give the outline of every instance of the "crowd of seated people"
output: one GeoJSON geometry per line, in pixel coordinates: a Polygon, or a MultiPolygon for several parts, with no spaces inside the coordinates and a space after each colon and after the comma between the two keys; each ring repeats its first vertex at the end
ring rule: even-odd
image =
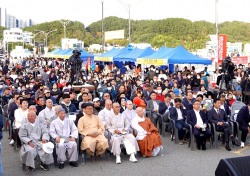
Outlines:
{"type": "MultiPolygon", "coordinates": [[[[115,163],[122,164],[122,151],[129,155],[129,161],[136,163],[138,159],[138,153],[144,157],[158,156],[161,152],[163,147],[161,135],[164,129],[173,129],[178,130],[178,136],[179,144],[184,144],[190,142],[190,135],[189,126],[191,126],[198,150],[207,150],[206,143],[208,139],[213,137],[215,131],[222,133],[221,138],[225,145],[226,150],[231,151],[230,142],[234,145],[245,146],[247,135],[250,131],[249,102],[246,101],[247,106],[240,108],[235,118],[241,132],[241,137],[231,127],[231,109],[241,96],[232,92],[225,91],[217,95],[211,89],[207,81],[208,74],[205,70],[199,73],[193,67],[191,71],[186,68],[181,71],[177,69],[175,73],[171,73],[168,69],[162,69],[151,66],[145,75],[147,77],[143,80],[140,74],[135,74],[133,68],[122,67],[124,74],[118,69],[111,71],[108,66],[103,69],[100,64],[97,70],[90,71],[86,70],[81,72],[79,79],[83,84],[87,83],[93,85],[94,89],[83,88],[79,91],[75,91],[72,87],[69,70],[63,66],[64,62],[41,58],[39,59],[26,59],[22,67],[18,68],[13,64],[5,74],[0,69],[0,91],[4,97],[3,106],[7,106],[7,112],[10,123],[10,146],[14,143],[20,151],[22,163],[28,167],[28,171],[33,171],[35,167],[34,159],[39,157],[41,162],[40,167],[44,170],[48,170],[53,158],[62,170],[67,159],[72,167],[77,167],[79,154],[84,150],[89,156],[91,161],[98,161],[102,155],[108,152],[115,156],[115,163]],[[168,126],[163,128],[166,121],[168,126]],[[40,64],[49,63],[44,66],[40,64]],[[240,143],[236,140],[238,136],[240,143]],[[214,125],[215,128],[208,128],[214,125]],[[76,142],[80,142],[79,147],[76,142]]],[[[244,77],[240,77],[241,81],[244,82],[244,77]]],[[[238,81],[237,87],[242,86],[238,81]]],[[[235,72],[235,78],[239,79],[235,72]]]]}

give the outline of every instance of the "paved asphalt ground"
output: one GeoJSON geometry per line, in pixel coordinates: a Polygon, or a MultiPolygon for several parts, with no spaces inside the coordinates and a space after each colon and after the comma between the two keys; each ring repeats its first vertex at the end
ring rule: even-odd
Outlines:
{"type": "Polygon", "coordinates": [[[221,144],[219,149],[209,148],[205,151],[191,151],[187,144],[182,145],[176,144],[170,140],[170,136],[163,139],[164,152],[164,156],[160,156],[148,158],[137,157],[139,162],[135,163],[128,162],[129,157],[122,155],[122,164],[115,164],[115,157],[102,158],[101,161],[94,163],[88,162],[85,164],[80,164],[78,168],[73,168],[65,163],[65,167],[62,171],[54,167],[54,165],[50,166],[50,171],[44,171],[40,169],[38,164],[36,169],[31,173],[22,170],[22,165],[19,159],[19,155],[18,151],[14,151],[13,147],[9,146],[8,133],[4,132],[4,138],[2,141],[2,158],[3,162],[4,176],[19,176],[23,175],[48,176],[123,176],[162,176],[160,175],[169,176],[213,176],[220,159],[250,155],[250,147],[248,146],[242,149],[238,147],[234,147],[232,152],[227,152],[221,144]]]}

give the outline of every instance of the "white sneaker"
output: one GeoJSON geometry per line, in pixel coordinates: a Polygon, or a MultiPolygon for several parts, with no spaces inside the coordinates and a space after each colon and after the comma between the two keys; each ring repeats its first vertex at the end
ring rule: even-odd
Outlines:
{"type": "Polygon", "coordinates": [[[118,155],[116,155],[116,164],[121,164],[121,157],[118,155]]]}
{"type": "Polygon", "coordinates": [[[133,163],[137,162],[137,158],[136,160],[134,153],[130,155],[129,161],[133,162],[133,163]]]}
{"type": "Polygon", "coordinates": [[[240,147],[243,148],[245,147],[244,142],[241,141],[241,143],[240,147]]]}
{"type": "Polygon", "coordinates": [[[14,140],[12,139],[9,144],[9,145],[13,145],[14,144],[14,140]]]}

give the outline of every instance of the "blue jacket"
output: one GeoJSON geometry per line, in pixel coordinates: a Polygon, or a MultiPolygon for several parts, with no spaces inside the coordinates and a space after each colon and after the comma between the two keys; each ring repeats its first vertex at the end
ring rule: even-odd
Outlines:
{"type": "Polygon", "coordinates": [[[68,107],[63,103],[61,105],[64,110],[65,110],[66,114],[70,112],[76,112],[77,111],[75,105],[71,103],[68,107]]]}
{"type": "Polygon", "coordinates": [[[3,118],[1,114],[0,117],[0,139],[1,141],[3,136],[2,135],[3,122],[3,118]]]}
{"type": "Polygon", "coordinates": [[[128,69],[124,66],[120,68],[120,74],[125,74],[127,70],[128,69]]]}
{"type": "Polygon", "coordinates": [[[170,106],[168,107],[165,102],[160,102],[159,105],[159,111],[158,109],[159,114],[163,115],[166,111],[166,110],[171,108],[172,106],[173,108],[173,104],[174,103],[170,102],[170,106]]]}
{"type": "Polygon", "coordinates": [[[189,102],[187,98],[184,98],[182,102],[182,103],[185,107],[187,110],[192,110],[193,108],[193,103],[195,100],[195,98],[194,98],[189,102]]]}

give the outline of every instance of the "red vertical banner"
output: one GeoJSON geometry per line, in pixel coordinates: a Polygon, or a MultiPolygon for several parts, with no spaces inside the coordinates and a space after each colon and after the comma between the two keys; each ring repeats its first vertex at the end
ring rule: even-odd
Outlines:
{"type": "Polygon", "coordinates": [[[219,34],[218,37],[218,63],[221,64],[222,64],[223,59],[227,56],[227,35],[223,34],[219,34]]]}
{"type": "Polygon", "coordinates": [[[88,67],[87,68],[89,72],[91,69],[91,60],[89,56],[88,58],[88,64],[87,62],[88,67]]]}

